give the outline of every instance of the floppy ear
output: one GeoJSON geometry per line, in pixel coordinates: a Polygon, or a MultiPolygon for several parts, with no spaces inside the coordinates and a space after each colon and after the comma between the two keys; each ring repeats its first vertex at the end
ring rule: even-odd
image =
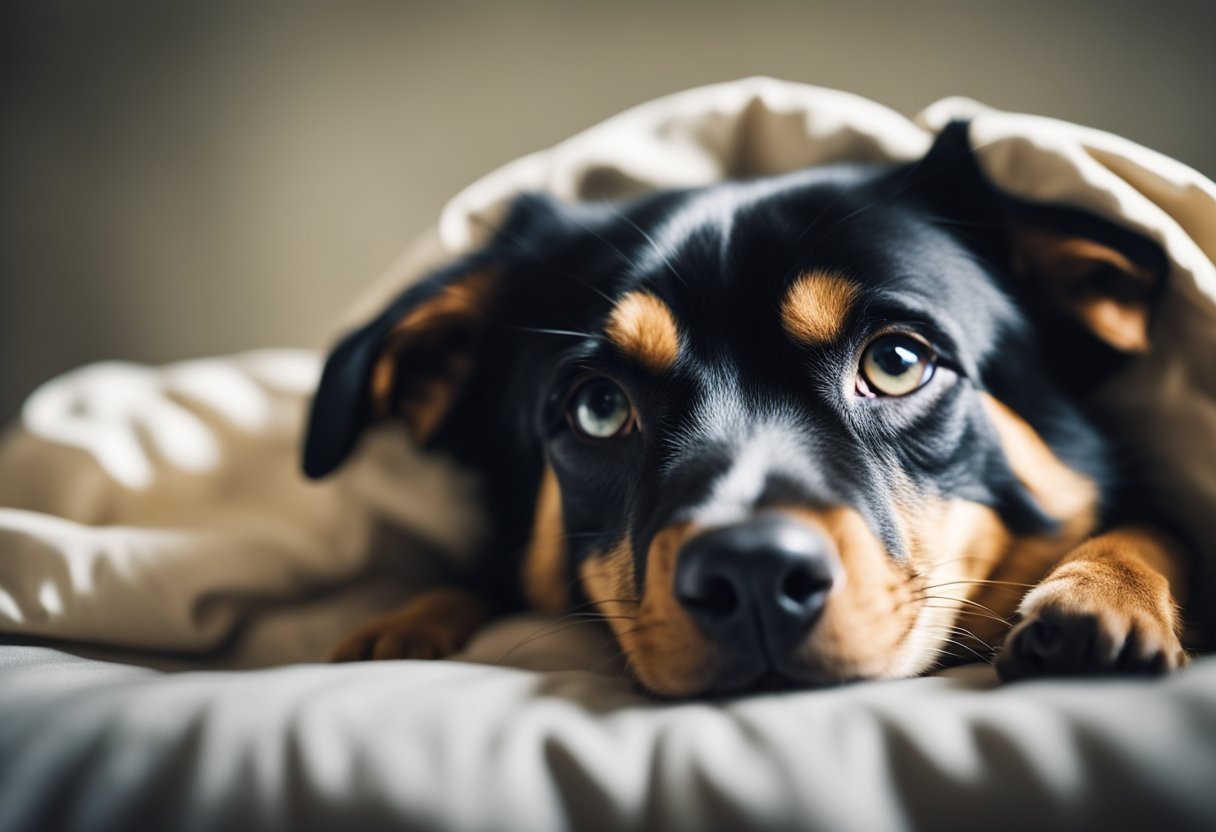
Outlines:
{"type": "Polygon", "coordinates": [[[544,194],[525,193],[516,197],[486,247],[437,272],[399,296],[374,320],[344,337],[329,356],[312,403],[303,456],[303,470],[310,478],[322,478],[340,465],[350,453],[364,430],[377,421],[393,417],[403,421],[417,444],[427,445],[447,421],[472,375],[493,317],[502,313],[506,298],[501,290],[513,262],[536,259],[549,235],[560,235],[568,226],[566,205],[544,194]]]}
{"type": "Polygon", "coordinates": [[[1063,206],[1034,203],[1006,195],[990,184],[971,151],[966,122],[952,122],[942,131],[929,153],[915,169],[916,187],[929,201],[959,223],[965,235],[980,241],[980,249],[1006,268],[1033,300],[1072,318],[1113,349],[1123,352],[1145,352],[1149,347],[1149,324],[1154,303],[1163,291],[1169,264],[1163,249],[1153,241],[1087,212],[1063,206]]]}
{"type": "Polygon", "coordinates": [[[497,274],[485,256],[471,258],[444,270],[405,292],[374,320],[344,337],[329,356],[313,399],[303,454],[303,470],[311,478],[321,478],[336,469],[353,449],[363,431],[374,422],[393,416],[403,419],[414,440],[421,446],[430,439],[449,413],[473,367],[497,285],[497,274]]]}
{"type": "Polygon", "coordinates": [[[1050,305],[1066,313],[1115,350],[1140,354],[1149,350],[1149,326],[1154,303],[1164,289],[1168,263],[1162,250],[1150,241],[1105,223],[1077,221],[1080,219],[1022,207],[1015,211],[1010,225],[1012,270],[1050,305]]]}

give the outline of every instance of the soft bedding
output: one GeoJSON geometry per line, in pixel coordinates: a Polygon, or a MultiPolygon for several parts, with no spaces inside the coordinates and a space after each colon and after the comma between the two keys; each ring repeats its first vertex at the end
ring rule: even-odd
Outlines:
{"type": "MultiPolygon", "coordinates": [[[[0,763],[0,830],[69,828],[382,827],[521,829],[648,825],[654,828],[1074,828],[1150,821],[1163,828],[1212,828],[1216,820],[1216,665],[1211,658],[1166,681],[1044,682],[994,689],[987,667],[966,668],[933,678],[692,704],[659,703],[639,698],[619,672],[608,635],[592,626],[525,618],[491,629],[460,662],[281,666],[319,661],[345,629],[425,584],[436,569],[479,544],[482,525],[475,482],[446,461],[422,456],[390,429],[368,438],[353,465],[322,485],[303,481],[295,463],[302,417],[320,362],[315,351],[270,350],[154,368],[108,363],[71,373],[36,392],[0,446],[0,642],[0,763]]],[[[1101,407],[1155,469],[1158,499],[1216,564],[1216,335],[1216,185],[1183,165],[1108,134],[1046,119],[1001,113],[956,98],[937,103],[913,121],[855,96],[768,79],[749,79],[654,101],[492,174],[451,201],[436,226],[344,317],[343,327],[360,322],[409,281],[484,240],[513,193],[544,189],[563,199],[597,199],[787,170],[830,160],[878,161],[915,159],[950,119],[967,116],[980,165],[997,186],[1022,197],[1082,206],[1159,241],[1171,259],[1170,286],[1154,324],[1155,349],[1099,393],[1101,407]]]]}
{"type": "MultiPolygon", "coordinates": [[[[637,828],[668,830],[817,829],[839,832],[905,829],[1212,829],[1216,801],[1216,660],[1202,660],[1187,672],[1162,681],[1036,683],[993,689],[989,670],[973,666],[930,678],[705,703],[667,704],[640,698],[623,679],[582,671],[533,672],[456,662],[375,663],[352,666],[298,665],[261,671],[164,674],[130,666],[85,660],[46,647],[0,647],[0,755],[0,829],[398,829],[521,830],[637,828]]],[[[499,645],[481,647],[487,657],[501,654],[499,645]]],[[[515,628],[531,633],[536,621],[515,628]]]]}

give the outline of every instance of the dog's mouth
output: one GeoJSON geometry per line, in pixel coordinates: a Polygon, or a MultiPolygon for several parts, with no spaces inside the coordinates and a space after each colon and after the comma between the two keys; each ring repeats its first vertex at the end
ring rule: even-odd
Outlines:
{"type": "Polygon", "coordinates": [[[1019,554],[1011,560],[1028,568],[1069,541],[1027,538],[1024,544],[1010,538],[989,508],[943,504],[935,508],[926,504],[922,528],[935,528],[937,536],[914,529],[915,558],[895,559],[856,509],[765,509],[738,526],[697,529],[685,523],[657,533],[647,552],[644,580],[634,582],[632,553],[624,540],[607,556],[592,559],[582,573],[584,588],[609,620],[636,681],[649,692],[664,698],[717,696],[826,687],[855,681],[913,677],[940,665],[983,658],[1004,634],[1019,595],[991,569],[1013,545],[1019,554]]]}
{"type": "Polygon", "coordinates": [[[813,513],[796,510],[766,510],[739,524],[703,529],[684,522],[658,532],[648,548],[642,594],[630,594],[635,585],[632,552],[624,540],[610,553],[585,563],[582,574],[584,587],[614,629],[622,651],[641,686],[660,696],[679,697],[818,687],[854,680],[900,675],[894,664],[917,614],[908,576],[892,566],[891,558],[856,511],[842,508],[813,513]]]}

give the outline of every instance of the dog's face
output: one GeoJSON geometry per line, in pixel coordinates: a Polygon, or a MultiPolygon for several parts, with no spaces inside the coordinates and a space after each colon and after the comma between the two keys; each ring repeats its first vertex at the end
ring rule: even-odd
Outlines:
{"type": "Polygon", "coordinates": [[[492,245],[409,293],[334,352],[315,405],[305,466],[322,475],[342,460],[364,424],[378,417],[401,417],[417,441],[447,450],[484,473],[501,544],[485,566],[518,574],[523,596],[541,608],[589,603],[605,615],[641,684],[665,696],[730,691],[772,682],[799,685],[912,675],[934,666],[953,645],[983,644],[989,620],[1009,614],[1019,594],[979,591],[1030,582],[1096,526],[1102,506],[1107,449],[1072,402],[1112,354],[1144,346],[1147,304],[1161,267],[1151,246],[1065,213],[1017,219],[982,186],[958,127],[919,165],[900,167],[829,166],[771,179],[651,196],[622,206],[563,206],[537,198],[523,199],[492,245]]]}

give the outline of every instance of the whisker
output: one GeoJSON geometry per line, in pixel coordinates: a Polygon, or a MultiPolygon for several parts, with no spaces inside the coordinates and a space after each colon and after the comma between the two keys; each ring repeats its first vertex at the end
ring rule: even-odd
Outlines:
{"type": "MultiPolygon", "coordinates": [[[[482,228],[513,243],[518,250],[542,266],[551,275],[580,285],[597,295],[611,305],[616,302],[613,298],[591,283],[575,275],[557,269],[543,255],[532,242],[503,228],[495,226],[480,217],[470,216],[471,220],[482,228]]],[[[523,195],[524,191],[516,190],[516,196],[523,195]]]]}
{"type": "MultiPolygon", "coordinates": [[[[569,217],[572,221],[585,231],[590,234],[603,243],[615,253],[625,264],[631,268],[635,268],[636,265],[630,257],[623,252],[620,248],[600,234],[572,213],[569,217]]],[[[618,216],[622,216],[620,211],[613,207],[612,210],[618,216]]]]}
{"type": "Polygon", "coordinates": [[[510,557],[515,562],[520,561],[528,552],[534,542],[538,540],[550,541],[586,537],[604,537],[610,532],[567,532],[563,529],[555,532],[546,531],[541,534],[533,534],[528,541],[516,549],[510,557]]]}
{"type": "Polygon", "coordinates": [[[937,600],[950,601],[977,608],[987,613],[994,615],[999,615],[996,611],[987,606],[975,601],[948,596],[926,595],[921,594],[920,597],[926,599],[933,599],[937,600]]]}
{"type": "Polygon", "coordinates": [[[934,652],[934,665],[926,670],[926,672],[931,672],[943,667],[942,657],[947,657],[965,662],[965,657],[939,646],[939,647],[928,648],[934,652]]]}
{"type": "Polygon", "coordinates": [[[912,629],[926,629],[944,632],[949,632],[972,639],[991,651],[996,651],[993,646],[968,629],[957,625],[917,624],[912,629]]]}
{"type": "MultiPolygon", "coordinates": [[[[834,231],[848,221],[887,201],[897,199],[918,183],[924,186],[932,180],[933,176],[918,176],[921,172],[923,165],[930,155],[926,154],[912,163],[904,173],[901,179],[889,193],[882,194],[830,224],[811,242],[806,245],[809,247],[822,244],[830,235],[834,231]]],[[[971,148],[956,155],[959,158],[963,157],[964,153],[975,153],[982,149],[983,145],[979,147],[971,148]]]]}
{"type": "Polygon", "coordinates": [[[926,591],[952,585],[966,584],[967,585],[986,585],[1011,588],[1032,589],[1037,585],[1028,583],[1001,580],[981,579],[959,579],[937,584],[921,587],[921,591],[926,591]]]}
{"type": "Polygon", "coordinates": [[[621,641],[624,637],[636,634],[645,630],[645,625],[639,625],[618,634],[614,634],[597,648],[597,652],[601,651],[610,644],[616,644],[616,650],[590,668],[588,672],[596,672],[609,662],[618,659],[625,659],[627,670],[632,671],[628,664],[628,654],[621,641]]]}
{"type": "Polygon", "coordinates": [[[564,616],[544,626],[534,633],[513,646],[498,659],[497,663],[501,664],[515,652],[532,643],[542,638],[553,636],[574,628],[589,624],[601,623],[613,620],[635,620],[630,616],[605,616],[597,614],[593,614],[582,620],[568,621],[569,616],[564,616]]]}
{"type": "Polygon", "coordinates": [[[566,615],[585,610],[590,607],[594,607],[599,604],[614,603],[631,603],[640,604],[641,602],[635,599],[621,599],[611,598],[609,599],[602,599],[589,601],[571,606],[563,611],[563,615],[566,615]]]}
{"type": "Polygon", "coordinates": [[[610,202],[601,203],[639,233],[650,245],[663,264],[685,287],[691,289],[691,285],[675,268],[668,257],[650,234],[610,202]]]}
{"type": "Polygon", "coordinates": [[[1000,623],[1006,627],[1012,627],[1013,623],[1008,620],[995,615],[991,615],[970,610],[941,605],[928,604],[924,604],[924,608],[947,610],[954,612],[957,616],[969,615],[983,619],[995,621],[1000,623]]]}
{"type": "Polygon", "coordinates": [[[992,658],[981,653],[968,645],[957,640],[948,637],[947,642],[968,651],[979,660],[987,664],[992,664],[992,658]]]}
{"type": "Polygon", "coordinates": [[[502,328],[522,332],[538,334],[550,334],[581,338],[581,339],[604,340],[604,336],[594,333],[579,331],[516,325],[498,324],[502,328]]]}
{"type": "MultiPolygon", "coordinates": [[[[953,639],[947,639],[946,643],[957,646],[969,651],[981,661],[990,665],[993,663],[993,659],[983,655],[968,646],[953,639]]],[[[961,656],[957,654],[940,647],[932,649],[956,659],[962,660],[966,660],[967,656],[961,656]]]]}
{"type": "Polygon", "coordinates": [[[946,565],[962,561],[977,561],[981,563],[995,564],[999,562],[1000,558],[987,558],[974,555],[968,555],[944,560],[936,562],[928,566],[920,575],[929,575],[939,568],[946,565]]]}

